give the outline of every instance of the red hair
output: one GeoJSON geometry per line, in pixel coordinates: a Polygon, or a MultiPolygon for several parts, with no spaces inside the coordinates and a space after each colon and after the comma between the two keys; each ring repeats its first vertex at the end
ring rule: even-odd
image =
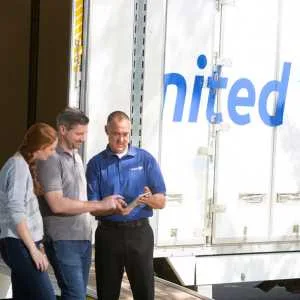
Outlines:
{"type": "Polygon", "coordinates": [[[57,133],[55,129],[49,125],[45,123],[36,123],[30,127],[27,131],[19,148],[19,151],[29,165],[30,172],[32,177],[34,186],[34,190],[37,195],[41,194],[42,190],[40,185],[37,179],[36,167],[36,163],[33,158],[35,152],[43,149],[53,144],[57,139],[57,133]]]}

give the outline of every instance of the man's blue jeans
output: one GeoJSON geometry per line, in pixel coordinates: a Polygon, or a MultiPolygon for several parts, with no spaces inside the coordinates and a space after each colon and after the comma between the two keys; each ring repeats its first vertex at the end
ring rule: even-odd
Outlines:
{"type": "Polygon", "coordinates": [[[24,244],[20,239],[8,237],[0,240],[0,245],[1,255],[4,261],[11,269],[11,276],[13,295],[13,299],[18,300],[55,300],[56,298],[47,272],[42,272],[37,269],[28,250],[24,244]]]}
{"type": "Polygon", "coordinates": [[[58,284],[61,290],[61,296],[62,300],[86,300],[86,290],[88,281],[90,265],[91,265],[91,257],[92,249],[91,242],[86,240],[82,241],[74,240],[61,240],[57,241],[47,240],[45,243],[45,248],[47,255],[54,270],[58,284]]]}

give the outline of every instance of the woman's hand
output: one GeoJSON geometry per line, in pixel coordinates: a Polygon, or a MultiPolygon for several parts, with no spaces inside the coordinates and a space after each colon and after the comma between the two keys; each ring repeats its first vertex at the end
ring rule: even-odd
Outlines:
{"type": "Polygon", "coordinates": [[[42,272],[46,271],[49,265],[49,263],[46,255],[43,250],[41,250],[35,247],[34,249],[30,251],[30,254],[34,262],[37,269],[42,272]]]}
{"type": "MultiPolygon", "coordinates": [[[[44,253],[44,249],[38,249],[35,242],[34,242],[32,238],[31,233],[28,228],[26,218],[24,218],[21,222],[16,225],[16,229],[19,236],[24,243],[28,250],[36,267],[38,270],[43,272],[47,270],[49,263],[46,254],[44,253]]],[[[41,248],[42,244],[40,244],[41,248]]]]}

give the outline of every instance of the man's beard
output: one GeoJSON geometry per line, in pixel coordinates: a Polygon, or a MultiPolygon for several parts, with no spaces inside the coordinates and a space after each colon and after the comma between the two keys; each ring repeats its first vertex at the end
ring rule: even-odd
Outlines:
{"type": "Polygon", "coordinates": [[[71,142],[67,140],[65,140],[66,143],[68,148],[71,150],[75,149],[79,149],[81,144],[80,142],[71,142]]]}

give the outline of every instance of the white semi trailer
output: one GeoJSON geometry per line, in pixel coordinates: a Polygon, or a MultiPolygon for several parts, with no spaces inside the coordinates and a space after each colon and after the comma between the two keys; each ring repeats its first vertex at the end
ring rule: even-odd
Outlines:
{"type": "Polygon", "coordinates": [[[300,43],[296,33],[300,25],[299,0],[131,0],[90,0],[85,2],[85,13],[83,65],[80,73],[71,76],[70,104],[83,106],[90,116],[91,124],[85,151],[86,160],[106,146],[104,130],[107,115],[114,110],[123,110],[131,116],[133,124],[132,142],[150,151],[159,161],[166,181],[168,202],[166,208],[156,212],[151,221],[155,234],[155,257],[165,257],[182,285],[196,285],[203,292],[205,286],[220,283],[300,278],[300,249],[299,236],[300,214],[300,43]],[[76,78],[81,78],[80,89],[76,87],[76,78]]]}
{"type": "MultiPolygon", "coordinates": [[[[155,261],[167,263],[182,285],[197,286],[201,294],[209,296],[211,291],[204,288],[215,284],[222,283],[300,278],[300,147],[300,43],[296,33],[300,25],[300,0],[69,0],[73,5],[73,18],[69,84],[69,104],[86,110],[91,120],[88,138],[83,154],[86,161],[107,145],[104,130],[107,115],[114,110],[123,110],[131,116],[133,125],[132,143],[150,151],[159,161],[166,181],[168,202],[166,208],[156,212],[151,221],[155,234],[155,261]]],[[[40,22],[40,56],[45,58],[39,64],[39,88],[49,87],[51,93],[41,93],[41,100],[54,93],[51,89],[53,81],[48,80],[49,68],[61,82],[61,71],[52,68],[45,54],[52,44],[42,29],[49,23],[52,27],[56,24],[49,22],[40,22]]],[[[3,273],[0,277],[0,292],[10,283],[3,273]]],[[[37,112],[44,116],[48,106],[38,103],[37,112]]]]}

